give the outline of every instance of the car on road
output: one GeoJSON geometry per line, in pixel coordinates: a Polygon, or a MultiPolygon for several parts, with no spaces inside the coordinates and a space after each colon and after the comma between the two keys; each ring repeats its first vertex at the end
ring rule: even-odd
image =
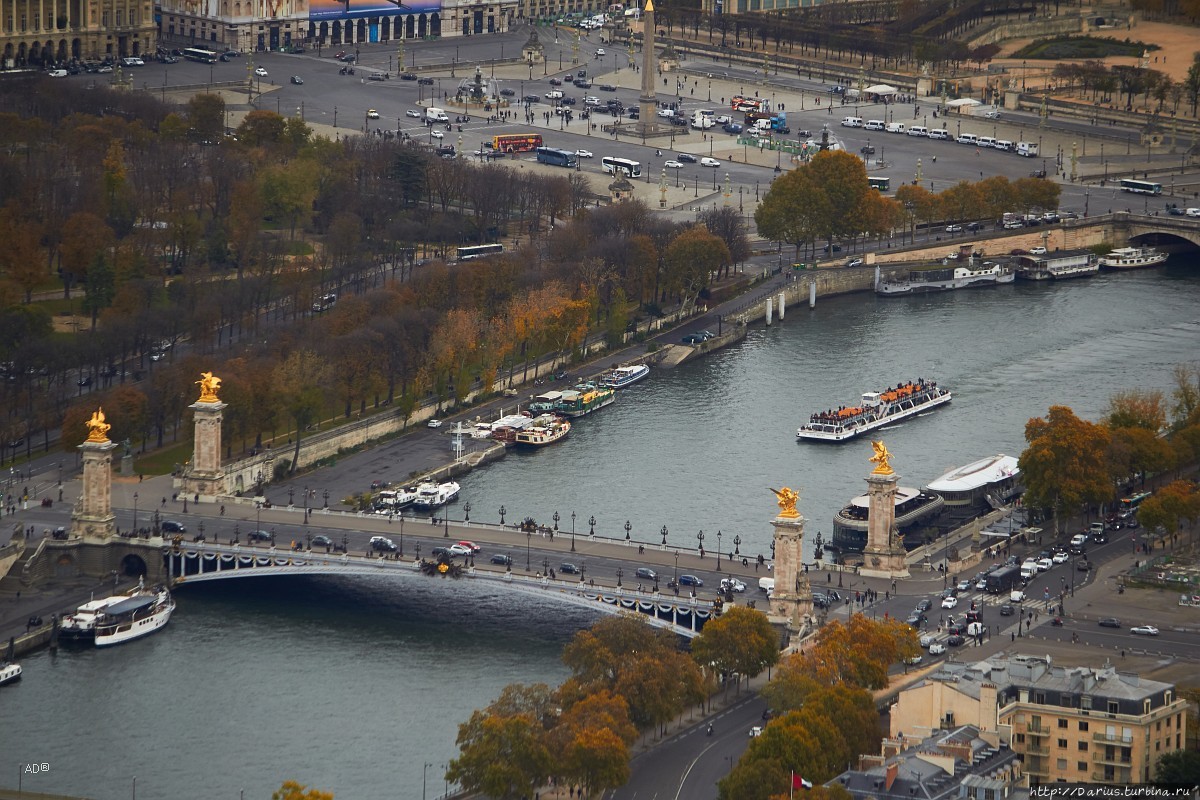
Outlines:
{"type": "Polygon", "coordinates": [[[313,537],[310,543],[312,547],[333,547],[333,540],[328,536],[324,535],[318,535],[313,537]]]}
{"type": "Polygon", "coordinates": [[[164,520],[161,524],[161,531],[164,533],[186,533],[187,529],[186,526],[179,522],[174,520],[164,520]]]}
{"type": "Polygon", "coordinates": [[[756,738],[761,736],[763,732],[763,726],[753,726],[749,732],[749,738],[756,738]]]}
{"type": "Polygon", "coordinates": [[[653,581],[657,579],[657,574],[653,569],[646,567],[639,567],[636,571],[636,577],[653,581]]]}
{"type": "Polygon", "coordinates": [[[67,70],[63,69],[53,69],[47,73],[49,77],[54,78],[60,78],[69,76],[67,70]]]}
{"type": "Polygon", "coordinates": [[[1121,621],[1117,618],[1107,617],[1099,619],[1097,624],[1102,627],[1117,628],[1121,628],[1121,621]]]}
{"type": "Polygon", "coordinates": [[[1069,561],[1070,557],[1069,553],[1065,552],[1056,552],[1051,559],[1054,564],[1061,564],[1069,561]]]}
{"type": "Polygon", "coordinates": [[[920,664],[923,660],[923,654],[918,653],[904,660],[905,665],[916,665],[920,664]]]}
{"type": "Polygon", "coordinates": [[[418,78],[418,85],[433,85],[435,82],[434,78],[426,76],[418,78]]]}
{"type": "Polygon", "coordinates": [[[702,343],[714,338],[714,334],[708,331],[696,331],[684,335],[681,340],[685,344],[691,344],[693,345],[702,343]]]}
{"type": "Polygon", "coordinates": [[[269,73],[266,69],[260,66],[254,69],[254,74],[259,77],[268,77],[269,73]]]}
{"type": "Polygon", "coordinates": [[[846,268],[852,268],[861,266],[865,263],[863,258],[850,258],[846,264],[846,268]]]}
{"type": "Polygon", "coordinates": [[[991,109],[984,113],[983,117],[990,119],[997,119],[1002,115],[999,111],[995,109],[991,109]]]}
{"type": "Polygon", "coordinates": [[[1034,246],[1029,249],[1029,253],[1032,255],[1046,255],[1048,251],[1046,247],[1040,246],[1034,246]]]}
{"type": "Polygon", "coordinates": [[[1131,627],[1131,633],[1139,635],[1157,636],[1159,633],[1159,629],[1150,625],[1143,625],[1139,626],[1131,627]]]}
{"type": "Polygon", "coordinates": [[[366,115],[368,119],[379,119],[381,114],[375,109],[368,109],[366,115]]]}
{"type": "Polygon", "coordinates": [[[945,229],[947,233],[961,233],[964,229],[962,225],[954,224],[948,225],[945,229]]]}
{"type": "Polygon", "coordinates": [[[1000,607],[999,612],[1001,616],[1010,616],[1014,615],[1014,610],[1013,605],[1005,604],[1000,607]]]}
{"type": "Polygon", "coordinates": [[[294,85],[303,85],[304,83],[303,79],[299,75],[294,75],[290,77],[290,83],[294,85]]]}
{"type": "Polygon", "coordinates": [[[1041,558],[1036,562],[1038,571],[1041,572],[1049,571],[1053,567],[1055,562],[1050,558],[1041,558]]]}
{"type": "Polygon", "coordinates": [[[247,537],[248,542],[272,542],[272,535],[267,531],[259,529],[248,532],[247,537]]]}
{"type": "Polygon", "coordinates": [[[580,572],[578,566],[570,562],[562,562],[559,568],[559,572],[563,574],[579,574],[580,572]]]}
{"type": "MultiPolygon", "coordinates": [[[[401,80],[412,81],[417,80],[418,76],[416,74],[409,72],[403,72],[399,75],[401,80]]],[[[501,94],[503,94],[505,90],[501,90],[501,94]]]]}
{"type": "Polygon", "coordinates": [[[1087,543],[1088,535],[1085,533],[1081,533],[1073,536],[1069,543],[1073,546],[1082,546],[1087,543]]]}
{"type": "Polygon", "coordinates": [[[553,77],[549,79],[549,84],[553,86],[562,86],[562,80],[553,77]]]}
{"type": "Polygon", "coordinates": [[[516,95],[516,91],[510,88],[504,88],[500,90],[500,95],[502,96],[511,97],[516,95]]]}
{"type": "Polygon", "coordinates": [[[413,109],[409,109],[405,111],[405,115],[409,117],[417,118],[419,119],[422,115],[420,111],[413,109]]]}
{"type": "Polygon", "coordinates": [[[951,609],[956,607],[958,603],[957,597],[952,596],[944,597],[941,603],[941,607],[944,609],[951,609]]]}
{"type": "Polygon", "coordinates": [[[480,552],[482,548],[477,544],[469,540],[460,540],[456,544],[468,549],[472,555],[480,552]]]}
{"type": "Polygon", "coordinates": [[[833,245],[827,244],[822,248],[823,252],[829,253],[832,252],[839,252],[843,249],[840,244],[834,243],[833,245]]]}
{"type": "Polygon", "coordinates": [[[675,169],[679,169],[684,167],[683,163],[679,161],[671,159],[673,160],[668,160],[663,163],[663,168],[675,169]]]}
{"type": "Polygon", "coordinates": [[[924,598],[919,601],[915,607],[916,610],[920,612],[925,612],[930,610],[932,606],[932,601],[927,598],[924,598]]]}
{"type": "Polygon", "coordinates": [[[726,133],[733,134],[743,133],[745,127],[740,123],[731,122],[724,125],[723,129],[726,133]]]}
{"type": "Polygon", "coordinates": [[[435,419],[430,419],[427,423],[427,427],[432,428],[438,428],[442,426],[443,422],[442,420],[434,418],[435,419]]]}
{"type": "Polygon", "coordinates": [[[598,56],[602,56],[606,55],[606,52],[604,48],[599,48],[594,52],[598,56]]]}
{"type": "Polygon", "coordinates": [[[456,543],[452,545],[448,548],[451,555],[458,556],[456,555],[468,556],[473,555],[475,551],[465,545],[456,543]]]}
{"type": "Polygon", "coordinates": [[[971,582],[966,579],[959,581],[956,588],[960,591],[969,591],[971,588],[971,582]]]}
{"type": "Polygon", "coordinates": [[[703,580],[697,576],[689,574],[684,574],[679,576],[678,583],[682,586],[689,586],[698,587],[703,586],[703,580]]]}
{"type": "Polygon", "coordinates": [[[442,559],[451,560],[454,555],[449,548],[440,546],[432,548],[431,555],[435,560],[440,560],[442,559]]]}
{"type": "Polygon", "coordinates": [[[595,154],[591,151],[583,149],[575,150],[575,155],[579,158],[593,158],[595,154]]]}
{"type": "Polygon", "coordinates": [[[929,645],[928,652],[932,655],[940,655],[946,653],[946,646],[939,642],[935,642],[929,645]]]}
{"type": "Polygon", "coordinates": [[[930,646],[936,641],[933,634],[926,634],[920,635],[919,641],[919,645],[924,648],[926,648],[930,646]]]}
{"type": "Polygon", "coordinates": [[[698,158],[692,154],[684,153],[677,153],[676,159],[681,162],[686,163],[698,163],[698,158]]]}
{"type": "Polygon", "coordinates": [[[369,543],[371,550],[378,552],[394,552],[398,550],[397,546],[390,538],[382,536],[372,536],[369,543]]]}
{"type": "Polygon", "coordinates": [[[496,554],[490,557],[490,563],[499,565],[512,566],[513,560],[508,554],[496,554]]]}
{"type": "Polygon", "coordinates": [[[746,584],[742,581],[736,578],[725,578],[720,581],[720,588],[724,591],[731,591],[739,593],[744,593],[746,590],[746,584]]]}
{"type": "Polygon", "coordinates": [[[607,84],[601,84],[598,88],[599,90],[609,92],[613,92],[617,91],[617,87],[615,85],[607,84]]]}
{"type": "Polygon", "coordinates": [[[439,130],[431,130],[430,134],[432,138],[437,139],[444,139],[444,133],[439,130]]]}
{"type": "Polygon", "coordinates": [[[706,167],[720,168],[721,162],[715,158],[707,157],[702,157],[700,160],[700,165],[706,167]]]}
{"type": "Polygon", "coordinates": [[[959,635],[951,635],[946,639],[946,644],[953,647],[961,646],[965,641],[963,636],[959,635]]]}
{"type": "Polygon", "coordinates": [[[871,145],[866,145],[860,148],[860,153],[864,155],[874,155],[876,151],[875,147],[871,145]]]}

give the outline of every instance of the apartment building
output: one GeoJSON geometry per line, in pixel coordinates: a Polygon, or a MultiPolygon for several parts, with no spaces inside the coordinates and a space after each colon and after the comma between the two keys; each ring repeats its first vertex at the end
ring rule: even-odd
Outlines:
{"type": "Polygon", "coordinates": [[[153,4],[147,0],[0,0],[0,49],[3,69],[34,67],[44,68],[73,61],[97,60],[153,53],[157,35],[153,4]]]}
{"type": "Polygon", "coordinates": [[[1156,762],[1161,755],[1181,749],[1185,743],[1187,702],[1178,698],[1173,685],[1140,678],[1137,674],[1120,671],[1111,666],[1067,668],[1053,665],[1049,658],[1014,656],[971,664],[949,663],[920,683],[901,693],[891,712],[891,736],[901,741],[923,738],[936,731],[967,724],[996,735],[1023,758],[1025,773],[1032,783],[1070,782],[1089,783],[1145,783],[1154,779],[1156,762]]]}

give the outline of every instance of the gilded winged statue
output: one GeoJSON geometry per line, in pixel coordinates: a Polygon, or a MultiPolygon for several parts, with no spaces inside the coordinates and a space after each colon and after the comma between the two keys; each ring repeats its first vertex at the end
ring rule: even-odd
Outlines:
{"type": "Polygon", "coordinates": [[[221,379],[210,372],[201,372],[201,379],[195,382],[200,387],[201,393],[198,402],[209,403],[215,403],[219,402],[218,394],[221,384],[221,379]]]}
{"type": "Polygon", "coordinates": [[[872,446],[874,454],[869,460],[877,465],[871,474],[884,475],[890,475],[894,473],[889,461],[893,456],[887,449],[882,441],[872,441],[872,446]]]}
{"type": "Polygon", "coordinates": [[[798,518],[800,515],[796,508],[799,497],[799,493],[797,491],[787,487],[778,490],[768,487],[777,496],[777,500],[780,510],[779,517],[788,518],[798,518]]]}
{"type": "Polygon", "coordinates": [[[109,441],[107,434],[112,425],[106,423],[104,413],[101,406],[85,424],[89,431],[87,442],[105,443],[109,441]]]}

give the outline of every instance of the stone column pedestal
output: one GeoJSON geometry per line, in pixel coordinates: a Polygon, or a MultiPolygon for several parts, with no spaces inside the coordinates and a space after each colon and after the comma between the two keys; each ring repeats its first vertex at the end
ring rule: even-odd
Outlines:
{"type": "Polygon", "coordinates": [[[869,502],[868,539],[864,552],[864,564],[859,573],[868,577],[894,578],[909,577],[906,554],[901,538],[895,528],[895,499],[899,477],[895,474],[873,474],[867,477],[869,502]]]}
{"type": "Polygon", "coordinates": [[[115,516],[112,511],[111,498],[112,472],[112,452],[117,446],[113,441],[86,441],[79,446],[83,462],[82,488],[80,497],[72,513],[71,527],[73,536],[109,538],[115,534],[115,516]]]}
{"type": "Polygon", "coordinates": [[[775,549],[774,572],[775,585],[769,602],[772,615],[786,619],[789,631],[794,635],[800,635],[815,626],[811,588],[808,577],[804,571],[802,549],[804,518],[799,515],[793,517],[778,516],[773,520],[775,549]]]}
{"type": "Polygon", "coordinates": [[[198,401],[188,406],[194,413],[194,452],[191,464],[186,467],[178,485],[187,495],[200,495],[201,499],[211,500],[226,493],[225,476],[221,463],[221,426],[226,403],[198,401]]]}

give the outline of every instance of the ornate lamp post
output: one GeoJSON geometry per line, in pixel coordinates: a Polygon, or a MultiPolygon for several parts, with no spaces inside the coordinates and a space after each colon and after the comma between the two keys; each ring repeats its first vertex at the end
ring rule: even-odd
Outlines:
{"type": "Polygon", "coordinates": [[[558,523],[560,519],[559,512],[555,511],[552,517],[554,524],[553,529],[556,533],[558,530],[558,523]]]}
{"type": "Polygon", "coordinates": [[[623,570],[620,566],[616,570],[617,582],[617,586],[620,587],[622,586],[623,570]]]}
{"type": "Polygon", "coordinates": [[[624,526],[624,529],[626,533],[626,541],[629,542],[631,537],[630,538],[631,524],[628,519],[624,526]]]}
{"type": "Polygon", "coordinates": [[[701,529],[697,535],[699,554],[703,557],[704,550],[703,543],[706,534],[701,529]]]}
{"type": "Polygon", "coordinates": [[[201,521],[198,526],[199,536],[200,541],[205,541],[205,526],[203,521],[201,521]]]}
{"type": "Polygon", "coordinates": [[[542,563],[543,567],[542,576],[547,578],[549,575],[549,562],[548,558],[544,558],[542,563]]]}
{"type": "Polygon", "coordinates": [[[469,502],[465,502],[464,505],[464,523],[470,523],[469,513],[471,509],[471,506],[469,502]]]}
{"type": "Polygon", "coordinates": [[[526,571],[528,572],[530,569],[530,549],[531,531],[526,530],[527,542],[527,558],[526,571]]]}
{"type": "Polygon", "coordinates": [[[415,546],[416,555],[416,559],[420,562],[421,552],[421,544],[418,542],[415,546]]]}
{"type": "Polygon", "coordinates": [[[231,543],[237,545],[240,541],[240,525],[235,525],[234,535],[231,543]]]}
{"type": "Polygon", "coordinates": [[[506,507],[503,505],[499,509],[500,523],[502,527],[505,523],[506,507]]]}
{"type": "Polygon", "coordinates": [[[306,550],[311,552],[311,547],[312,535],[310,532],[306,532],[305,536],[306,540],[306,550]]]}
{"type": "Polygon", "coordinates": [[[323,492],[323,508],[328,509],[328,501],[330,494],[329,490],[325,489],[323,492]]]}
{"type": "Polygon", "coordinates": [[[575,539],[575,519],[576,515],[575,512],[572,512],[571,543],[571,552],[576,552],[575,539]]]}
{"type": "Polygon", "coordinates": [[[721,543],[722,533],[719,529],[717,536],[718,541],[717,562],[716,568],[719,572],[721,568],[721,543]]]}
{"type": "Polygon", "coordinates": [[[136,536],[138,530],[137,525],[137,506],[139,495],[135,490],[133,497],[134,502],[133,515],[133,527],[132,529],[135,536],[136,536]]]}
{"type": "Polygon", "coordinates": [[[662,537],[661,545],[665,548],[667,543],[668,529],[666,525],[663,525],[660,532],[662,537]]]}
{"type": "Polygon", "coordinates": [[[740,555],[740,546],[741,540],[740,535],[735,535],[733,539],[735,546],[734,556],[740,555]]]}
{"type": "Polygon", "coordinates": [[[289,504],[289,508],[293,507],[294,503],[294,487],[289,487],[288,490],[289,504]]]}

